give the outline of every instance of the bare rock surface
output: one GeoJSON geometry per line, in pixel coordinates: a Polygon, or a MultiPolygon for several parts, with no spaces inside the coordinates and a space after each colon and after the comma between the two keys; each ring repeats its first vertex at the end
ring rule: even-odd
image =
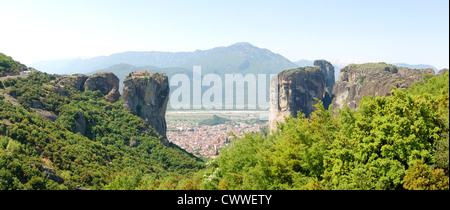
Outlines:
{"type": "Polygon", "coordinates": [[[381,96],[389,96],[392,89],[395,87],[399,89],[405,89],[411,86],[415,82],[420,80],[426,74],[434,74],[434,69],[411,69],[403,67],[399,67],[384,63],[367,63],[365,64],[351,64],[341,69],[338,80],[333,88],[333,97],[332,105],[335,110],[337,108],[342,109],[346,105],[353,109],[357,109],[359,102],[364,95],[381,96]]]}
{"type": "Polygon", "coordinates": [[[166,110],[169,97],[169,86],[168,77],[164,74],[143,72],[139,72],[127,77],[124,81],[124,85],[122,93],[123,107],[127,109],[132,113],[142,118],[160,134],[164,137],[166,137],[166,129],[167,129],[165,117],[166,110]]]}

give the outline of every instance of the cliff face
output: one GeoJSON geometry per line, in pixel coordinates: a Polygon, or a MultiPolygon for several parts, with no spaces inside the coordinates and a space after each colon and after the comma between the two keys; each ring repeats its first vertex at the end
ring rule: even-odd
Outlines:
{"type": "MultiPolygon", "coordinates": [[[[142,118],[160,134],[166,138],[166,126],[165,115],[169,94],[169,85],[167,76],[164,74],[154,74],[146,72],[139,74],[134,74],[126,78],[124,82],[123,93],[122,97],[124,107],[134,114],[142,118]]],[[[121,96],[118,90],[119,86],[119,78],[114,74],[110,72],[100,72],[90,76],[80,74],[68,76],[62,76],[61,80],[55,86],[54,91],[67,95],[70,94],[66,88],[70,87],[80,91],[94,91],[98,90],[105,95],[105,99],[112,103],[118,101],[121,96]]],[[[86,124],[84,117],[84,113],[78,113],[76,124],[76,131],[84,135],[86,124]]]]}
{"type": "Polygon", "coordinates": [[[326,83],[325,81],[326,75],[324,75],[321,69],[316,67],[304,67],[285,71],[278,74],[278,77],[271,78],[270,93],[270,107],[269,109],[270,113],[269,126],[270,130],[276,130],[276,122],[284,121],[284,118],[290,116],[297,117],[297,112],[300,111],[307,116],[314,110],[313,105],[317,103],[314,98],[321,100],[324,98],[326,90],[326,83]]]}
{"type": "Polygon", "coordinates": [[[445,68],[443,69],[442,69],[435,75],[438,76],[443,75],[449,70],[445,68]]]}
{"type": "Polygon", "coordinates": [[[110,72],[100,72],[91,76],[85,81],[84,86],[84,88],[87,92],[88,90],[93,91],[100,90],[101,93],[105,95],[106,100],[107,100],[112,103],[118,100],[120,96],[120,94],[118,90],[119,88],[119,78],[114,74],[110,72]]]}
{"type": "Polygon", "coordinates": [[[334,67],[330,62],[323,60],[316,60],[314,63],[314,67],[305,67],[284,71],[278,74],[278,77],[271,78],[270,89],[269,127],[270,130],[275,130],[277,122],[284,121],[284,118],[290,116],[297,117],[298,111],[303,112],[307,118],[314,110],[314,106],[317,102],[314,98],[324,101],[323,102],[326,109],[331,102],[331,94],[335,83],[334,74],[334,67]]]}
{"type": "Polygon", "coordinates": [[[164,74],[155,74],[146,72],[145,74],[134,74],[128,77],[124,81],[124,85],[122,93],[123,107],[127,109],[132,113],[142,118],[160,134],[164,137],[166,137],[166,126],[165,115],[169,94],[169,88],[168,77],[164,74]]]}
{"type": "Polygon", "coordinates": [[[69,87],[71,87],[79,91],[84,91],[84,85],[86,81],[89,77],[85,75],[81,74],[74,74],[76,75],[67,76],[63,76],[63,77],[58,84],[58,86],[69,87]]]}
{"type": "Polygon", "coordinates": [[[368,63],[366,64],[351,64],[341,69],[337,83],[335,84],[332,92],[334,97],[332,103],[334,108],[338,108],[343,109],[346,103],[351,109],[356,109],[363,95],[384,96],[389,96],[393,85],[399,89],[406,89],[413,83],[420,80],[426,74],[434,74],[434,69],[411,69],[402,67],[398,67],[384,63],[368,63]]]}
{"type": "Polygon", "coordinates": [[[329,62],[325,60],[318,60],[314,61],[314,67],[320,69],[325,78],[324,77],[325,81],[326,91],[331,95],[335,82],[335,78],[334,73],[335,73],[334,66],[329,62]]]}
{"type": "Polygon", "coordinates": [[[119,85],[119,78],[115,74],[108,72],[101,72],[90,76],[82,75],[84,74],[79,74],[68,76],[62,76],[62,78],[55,87],[54,91],[64,95],[68,95],[68,90],[65,88],[70,87],[82,92],[87,91],[93,91],[100,90],[101,93],[105,95],[106,100],[112,103],[116,102],[120,97],[120,92],[118,91],[119,85]]]}

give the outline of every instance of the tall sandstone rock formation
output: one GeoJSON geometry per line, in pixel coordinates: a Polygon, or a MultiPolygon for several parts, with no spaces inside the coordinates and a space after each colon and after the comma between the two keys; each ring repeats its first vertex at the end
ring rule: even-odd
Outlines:
{"type": "Polygon", "coordinates": [[[434,74],[434,69],[411,69],[392,65],[384,63],[367,63],[365,64],[351,64],[341,69],[338,80],[333,89],[333,99],[332,103],[333,109],[342,109],[346,105],[353,109],[357,109],[359,103],[363,95],[382,96],[389,96],[393,86],[399,89],[405,89],[410,87],[415,82],[420,80],[426,74],[434,74]]]}
{"type": "Polygon", "coordinates": [[[83,74],[76,74],[74,75],[66,76],[62,76],[62,78],[57,85],[58,86],[62,86],[63,88],[70,87],[82,92],[84,92],[84,85],[86,81],[89,77],[83,74]]]}
{"type": "Polygon", "coordinates": [[[84,90],[86,91],[90,90],[93,91],[100,90],[101,93],[105,95],[106,100],[112,103],[118,100],[119,100],[120,95],[119,90],[119,78],[114,74],[110,72],[100,72],[93,75],[88,78],[87,79],[84,84],[84,90]]]}
{"type": "Polygon", "coordinates": [[[285,117],[291,116],[296,117],[299,111],[308,117],[310,113],[314,111],[313,105],[318,102],[313,98],[320,100],[328,99],[331,102],[331,93],[334,83],[334,67],[329,62],[322,60],[314,61],[314,67],[305,67],[284,71],[278,74],[278,76],[271,78],[270,91],[269,126],[270,130],[276,130],[276,122],[283,122],[285,117]]]}
{"type": "Polygon", "coordinates": [[[123,107],[127,109],[132,113],[142,118],[160,134],[164,137],[166,137],[166,128],[167,130],[165,115],[170,91],[169,86],[168,77],[164,74],[141,72],[137,72],[127,77],[124,81],[124,85],[122,93],[123,107]]]}
{"type": "Polygon", "coordinates": [[[335,81],[335,75],[334,77],[335,71],[334,66],[329,62],[325,60],[318,60],[314,61],[314,67],[320,69],[325,78],[324,77],[325,81],[326,91],[331,95],[335,81]]]}
{"type": "MultiPolygon", "coordinates": [[[[125,79],[124,84],[122,97],[123,101],[123,107],[132,113],[142,118],[160,134],[166,138],[166,126],[165,115],[169,94],[169,85],[167,76],[164,74],[156,74],[145,72],[137,72],[125,79]]],[[[99,91],[104,95],[106,100],[113,103],[119,100],[121,96],[118,90],[119,86],[119,78],[114,74],[110,72],[100,72],[90,76],[79,74],[67,76],[61,76],[61,80],[55,86],[55,91],[65,95],[69,94],[67,88],[73,88],[79,91],[99,91]]],[[[84,135],[86,130],[86,121],[83,112],[79,112],[76,119],[76,127],[75,131],[84,135]]],[[[167,143],[163,138],[161,141],[167,143]]]]}

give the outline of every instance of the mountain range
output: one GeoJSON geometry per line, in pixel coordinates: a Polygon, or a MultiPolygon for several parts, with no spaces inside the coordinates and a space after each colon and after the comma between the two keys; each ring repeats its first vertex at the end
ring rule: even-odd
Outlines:
{"type": "MultiPolygon", "coordinates": [[[[0,77],[0,190],[60,190],[139,189],[220,190],[315,189],[319,190],[382,189],[396,190],[411,189],[439,189],[448,190],[448,122],[449,76],[448,69],[442,69],[435,78],[432,69],[419,70],[400,67],[385,63],[352,64],[343,68],[337,82],[331,91],[333,97],[332,104],[345,103],[349,108],[339,110],[336,114],[324,107],[329,90],[328,79],[333,79],[334,66],[324,60],[316,60],[314,66],[287,70],[278,74],[278,81],[269,92],[278,92],[279,101],[276,110],[294,112],[300,108],[301,114],[295,118],[284,118],[285,122],[277,123],[278,129],[275,133],[248,133],[220,151],[220,156],[207,164],[169,141],[149,121],[155,120],[153,112],[164,114],[165,110],[149,109],[161,105],[165,107],[168,91],[168,78],[166,74],[138,72],[127,77],[122,97],[117,92],[119,80],[113,73],[98,73],[91,76],[81,75],[53,75],[33,70],[21,75],[26,66],[19,72],[19,76],[0,77]],[[317,101],[316,108],[308,109],[314,105],[310,101],[317,101]],[[306,112],[310,112],[310,118],[305,117],[306,112]],[[322,103],[318,103],[322,95],[322,103]]],[[[9,73],[21,64],[8,56],[3,56],[0,73],[9,73]]],[[[147,66],[156,70],[184,70],[177,68],[147,66]]],[[[114,68],[132,70],[135,66],[121,64],[114,68]]],[[[228,120],[214,115],[211,122],[228,120]]]]}
{"type": "MultiPolygon", "coordinates": [[[[212,73],[220,75],[231,74],[277,74],[284,70],[293,69],[300,67],[313,66],[314,61],[304,59],[294,62],[292,62],[286,58],[267,49],[260,48],[246,42],[239,42],[232,45],[224,47],[218,47],[207,50],[198,50],[191,52],[132,51],[113,54],[108,56],[100,56],[87,59],[83,58],[53,60],[34,63],[31,66],[41,71],[49,73],[66,74],[80,74],[92,75],[99,72],[113,72],[119,79],[119,91],[122,92],[123,82],[131,72],[146,71],[158,73],[166,73],[169,78],[178,73],[182,73],[191,77],[193,70],[193,66],[201,66],[202,75],[212,73]]],[[[351,63],[355,63],[355,61],[345,60],[337,60],[329,62],[335,67],[334,72],[335,81],[338,80],[340,69],[351,63]]],[[[416,68],[431,68],[438,72],[435,67],[428,65],[412,65],[401,63],[396,65],[401,67],[416,68]]],[[[207,89],[202,89],[203,94],[207,89]]],[[[268,91],[266,95],[268,98],[268,91]]]]}
{"type": "Polygon", "coordinates": [[[151,66],[159,68],[181,68],[193,71],[191,66],[198,65],[202,66],[203,73],[215,73],[219,74],[236,73],[240,73],[244,74],[251,73],[277,73],[283,70],[297,67],[297,65],[280,55],[274,53],[269,50],[259,48],[245,42],[240,42],[227,47],[218,47],[207,50],[197,50],[193,52],[161,52],[157,51],[141,52],[132,51],[114,54],[107,56],[102,56],[86,59],[79,58],[44,61],[31,64],[31,66],[48,73],[70,74],[77,73],[88,73],[107,68],[114,65],[121,64],[126,64],[136,66],[151,66]]]}
{"type": "MultiPolygon", "coordinates": [[[[241,73],[245,75],[249,73],[260,74],[275,74],[285,70],[299,67],[312,66],[314,61],[303,59],[293,62],[279,54],[274,53],[267,49],[259,48],[247,42],[240,42],[229,46],[223,47],[218,47],[207,50],[198,50],[191,52],[172,52],[150,51],[133,51],[118,53],[107,56],[101,56],[90,58],[81,58],[50,60],[37,62],[30,65],[41,71],[49,73],[66,74],[71,74],[80,73],[89,75],[101,71],[109,71],[114,73],[122,80],[128,74],[133,71],[140,71],[145,70],[157,72],[164,72],[169,75],[180,72],[189,73],[194,65],[198,65],[202,66],[202,74],[215,73],[221,75],[229,73],[241,73]]],[[[422,64],[418,65],[413,65],[402,63],[391,63],[396,66],[420,69],[423,68],[433,68],[437,73],[438,69],[434,66],[422,64]]],[[[334,61],[330,61],[335,67],[335,80],[338,76],[341,68],[353,62],[350,61],[334,61]]]]}

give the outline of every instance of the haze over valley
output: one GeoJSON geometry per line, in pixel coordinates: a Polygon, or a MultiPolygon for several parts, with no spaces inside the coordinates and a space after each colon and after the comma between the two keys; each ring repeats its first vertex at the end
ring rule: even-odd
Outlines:
{"type": "MultiPolygon", "coordinates": [[[[183,0],[149,1],[137,0],[123,1],[89,0],[50,1],[18,0],[2,2],[0,16],[1,31],[0,36],[0,190],[264,190],[274,201],[297,205],[272,192],[277,189],[294,194],[300,190],[449,190],[449,4],[448,0],[306,1],[221,1],[183,0]]],[[[190,192],[174,191],[185,196],[160,193],[148,198],[170,208],[157,197],[162,195],[175,205],[198,205],[186,200],[190,192]]],[[[420,194],[422,200],[442,206],[444,200],[423,198],[420,194]]],[[[211,199],[215,208],[224,203],[223,197],[211,199]]]]}

